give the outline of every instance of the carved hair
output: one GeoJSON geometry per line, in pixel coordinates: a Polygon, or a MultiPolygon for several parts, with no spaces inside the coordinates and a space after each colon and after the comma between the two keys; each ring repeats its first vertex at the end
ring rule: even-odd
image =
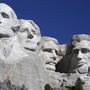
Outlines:
{"type": "Polygon", "coordinates": [[[42,38],[42,42],[48,41],[52,41],[56,44],[58,45],[59,43],[57,39],[51,37],[43,36],[42,38]]]}
{"type": "MultiPolygon", "coordinates": [[[[41,34],[39,26],[32,20],[19,19],[20,27],[24,25],[23,24],[28,22],[29,23],[36,29],[36,34],[39,36],[41,36],[41,34]]],[[[21,28],[20,31],[22,30],[21,28]]],[[[26,26],[26,28],[27,28],[27,27],[26,26]]],[[[24,29],[24,28],[23,27],[23,29],[24,29]]]]}
{"type": "Polygon", "coordinates": [[[85,40],[90,41],[90,35],[86,34],[79,34],[77,35],[73,35],[71,40],[71,44],[74,45],[79,42],[83,40],[85,40]]]}
{"type": "Polygon", "coordinates": [[[10,13],[11,13],[13,19],[17,19],[17,17],[14,11],[9,5],[2,3],[0,3],[0,7],[1,9],[5,9],[5,8],[11,11],[10,13]]]}

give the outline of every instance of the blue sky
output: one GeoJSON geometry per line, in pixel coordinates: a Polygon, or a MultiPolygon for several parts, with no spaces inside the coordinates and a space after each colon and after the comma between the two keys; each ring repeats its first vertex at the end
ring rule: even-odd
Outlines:
{"type": "Polygon", "coordinates": [[[50,36],[58,39],[59,43],[69,43],[70,39],[73,36],[71,35],[77,34],[81,34],[85,33],[86,34],[90,34],[90,0],[0,0],[0,2],[1,2],[5,3],[9,5],[13,8],[16,13],[19,19],[20,18],[27,19],[31,19],[35,21],[39,26],[41,30],[41,34],[44,36],[50,36]]]}

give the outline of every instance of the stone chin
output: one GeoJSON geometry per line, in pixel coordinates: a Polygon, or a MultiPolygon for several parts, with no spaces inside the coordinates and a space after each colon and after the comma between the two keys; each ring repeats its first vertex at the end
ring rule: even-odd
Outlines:
{"type": "Polygon", "coordinates": [[[4,37],[2,36],[8,36],[9,37],[13,35],[14,35],[13,31],[12,31],[9,29],[7,29],[0,27],[0,36],[4,37]]]}
{"type": "Polygon", "coordinates": [[[78,68],[78,72],[81,74],[88,73],[88,68],[87,63],[86,65],[82,65],[82,66],[78,68]]]}
{"type": "Polygon", "coordinates": [[[48,66],[47,64],[45,68],[47,69],[45,70],[54,71],[57,69],[55,69],[55,65],[52,65],[48,64],[48,66]]]}
{"type": "Polygon", "coordinates": [[[57,69],[55,67],[56,63],[52,61],[50,61],[46,62],[45,66],[46,64],[46,69],[48,70],[55,71],[57,69]]]}

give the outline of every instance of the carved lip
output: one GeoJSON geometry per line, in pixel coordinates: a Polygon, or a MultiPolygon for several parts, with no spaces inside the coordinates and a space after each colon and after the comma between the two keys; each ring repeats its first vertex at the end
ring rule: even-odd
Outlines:
{"type": "Polygon", "coordinates": [[[50,61],[46,62],[46,64],[55,66],[56,63],[53,61],[50,61]]]}
{"type": "Polygon", "coordinates": [[[26,40],[26,42],[34,44],[38,42],[31,41],[31,38],[30,40],[26,40]]]}
{"type": "Polygon", "coordinates": [[[4,34],[0,33],[0,38],[9,38],[10,36],[8,34],[4,34]]]}
{"type": "Polygon", "coordinates": [[[31,48],[26,47],[23,47],[26,49],[34,52],[36,50],[31,48]]]}
{"type": "Polygon", "coordinates": [[[31,42],[31,39],[28,40],[27,38],[26,42],[31,42]]]}

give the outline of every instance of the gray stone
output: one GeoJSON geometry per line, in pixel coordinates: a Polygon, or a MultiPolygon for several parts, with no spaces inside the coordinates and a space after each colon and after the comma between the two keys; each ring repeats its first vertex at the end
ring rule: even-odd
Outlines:
{"type": "Polygon", "coordinates": [[[36,23],[32,20],[18,19],[15,13],[12,8],[5,4],[1,3],[0,4],[0,23],[1,21],[0,26],[0,90],[44,90],[45,85],[50,85],[53,90],[70,90],[72,87],[76,87],[76,84],[78,79],[82,81],[83,84],[82,85],[84,90],[90,90],[90,42],[90,35],[86,34],[73,35],[70,44],[59,44],[58,40],[52,37],[44,36],[41,37],[40,29],[36,23]]]}

